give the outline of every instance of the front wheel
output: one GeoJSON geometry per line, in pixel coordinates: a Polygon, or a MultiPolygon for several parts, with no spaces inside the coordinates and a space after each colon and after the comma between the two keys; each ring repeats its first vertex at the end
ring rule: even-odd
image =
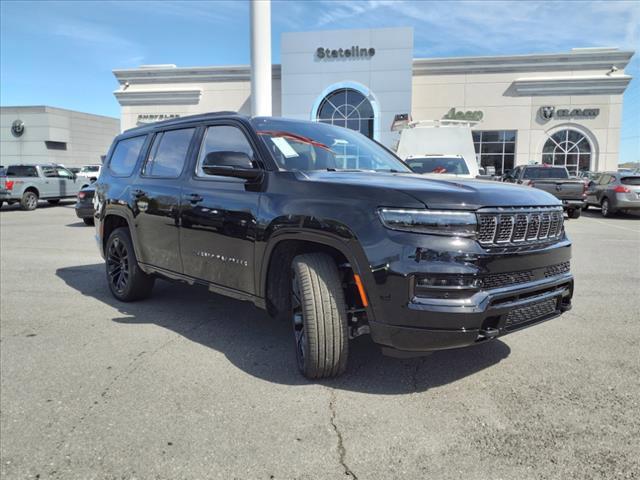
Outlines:
{"type": "Polygon", "coordinates": [[[568,210],[568,214],[569,218],[574,219],[576,219],[580,217],[581,215],[581,209],[577,208],[579,209],[572,209],[568,210]]]}
{"type": "Polygon", "coordinates": [[[95,225],[94,218],[92,217],[86,217],[88,218],[83,218],[83,222],[88,226],[93,226],[95,225]]]}
{"type": "Polygon", "coordinates": [[[38,196],[35,192],[31,191],[25,191],[20,202],[21,206],[23,210],[31,211],[36,209],[38,204],[38,196]]]}
{"type": "Polygon", "coordinates": [[[114,230],[109,237],[106,246],[106,275],[110,290],[117,299],[124,302],[139,300],[150,296],[155,280],[153,276],[148,275],[141,270],[138,264],[128,228],[121,227],[114,230]]]}
{"type": "Polygon", "coordinates": [[[325,253],[311,253],[297,256],[293,259],[292,268],[291,308],[298,368],[305,377],[312,379],[335,377],[344,372],[346,368],[348,355],[348,332],[344,294],[340,274],[333,258],[325,253]]]}

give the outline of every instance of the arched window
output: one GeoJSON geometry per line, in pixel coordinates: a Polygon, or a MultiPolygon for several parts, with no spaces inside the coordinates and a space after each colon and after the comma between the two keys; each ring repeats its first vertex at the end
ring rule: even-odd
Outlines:
{"type": "Polygon", "coordinates": [[[373,108],[370,101],[360,92],[354,89],[348,88],[342,88],[329,93],[321,102],[317,111],[317,120],[321,122],[348,128],[359,132],[370,138],[373,138],[374,132],[374,115],[373,108]]]}
{"type": "Polygon", "coordinates": [[[587,137],[583,134],[575,130],[565,129],[552,134],[544,144],[542,156],[542,162],[548,164],[565,166],[571,174],[576,174],[580,171],[591,169],[592,150],[591,145],[587,137]]]}

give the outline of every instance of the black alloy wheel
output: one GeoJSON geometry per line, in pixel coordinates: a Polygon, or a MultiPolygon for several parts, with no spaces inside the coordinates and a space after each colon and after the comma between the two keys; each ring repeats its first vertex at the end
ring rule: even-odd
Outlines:
{"type": "Polygon", "coordinates": [[[118,295],[124,295],[129,282],[130,272],[129,252],[121,239],[117,237],[110,243],[107,254],[107,267],[108,279],[111,289],[118,295]]]}

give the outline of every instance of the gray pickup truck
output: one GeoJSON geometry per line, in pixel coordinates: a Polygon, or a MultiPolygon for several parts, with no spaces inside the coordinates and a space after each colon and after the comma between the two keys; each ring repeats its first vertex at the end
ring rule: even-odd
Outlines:
{"type": "Polygon", "coordinates": [[[55,204],[65,198],[75,198],[79,190],[89,182],[84,179],[77,178],[75,174],[61,166],[53,164],[22,164],[7,166],[0,177],[0,207],[5,201],[9,204],[19,202],[23,210],[33,210],[37,208],[39,199],[46,200],[51,204],[55,204]]]}
{"type": "Polygon", "coordinates": [[[539,165],[529,165],[525,166],[519,166],[509,172],[503,177],[503,181],[513,183],[523,184],[543,190],[552,194],[562,201],[563,207],[570,218],[579,218],[582,210],[586,204],[586,185],[582,179],[575,178],[571,178],[567,169],[561,166],[539,165]]]}

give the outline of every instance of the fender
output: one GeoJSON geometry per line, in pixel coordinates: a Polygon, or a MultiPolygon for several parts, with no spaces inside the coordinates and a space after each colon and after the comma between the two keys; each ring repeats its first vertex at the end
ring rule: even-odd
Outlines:
{"type": "MultiPolygon", "coordinates": [[[[259,271],[256,275],[258,283],[257,288],[258,295],[262,298],[266,298],[268,267],[273,251],[281,241],[291,240],[306,241],[331,247],[343,254],[350,264],[354,272],[361,276],[365,287],[375,281],[364,251],[354,235],[348,239],[331,233],[316,231],[311,229],[289,228],[281,228],[267,240],[259,271]]],[[[367,310],[370,319],[375,319],[371,301],[367,310]]]]}
{"type": "Polygon", "coordinates": [[[99,214],[100,222],[99,230],[102,242],[102,247],[104,247],[104,243],[107,239],[104,236],[104,219],[108,216],[117,216],[124,219],[128,226],[132,241],[136,257],[141,265],[141,269],[147,273],[149,273],[144,266],[145,263],[141,256],[141,250],[139,246],[139,242],[135,225],[135,219],[129,207],[118,206],[108,203],[104,208],[103,212],[100,216],[99,214]]]}

